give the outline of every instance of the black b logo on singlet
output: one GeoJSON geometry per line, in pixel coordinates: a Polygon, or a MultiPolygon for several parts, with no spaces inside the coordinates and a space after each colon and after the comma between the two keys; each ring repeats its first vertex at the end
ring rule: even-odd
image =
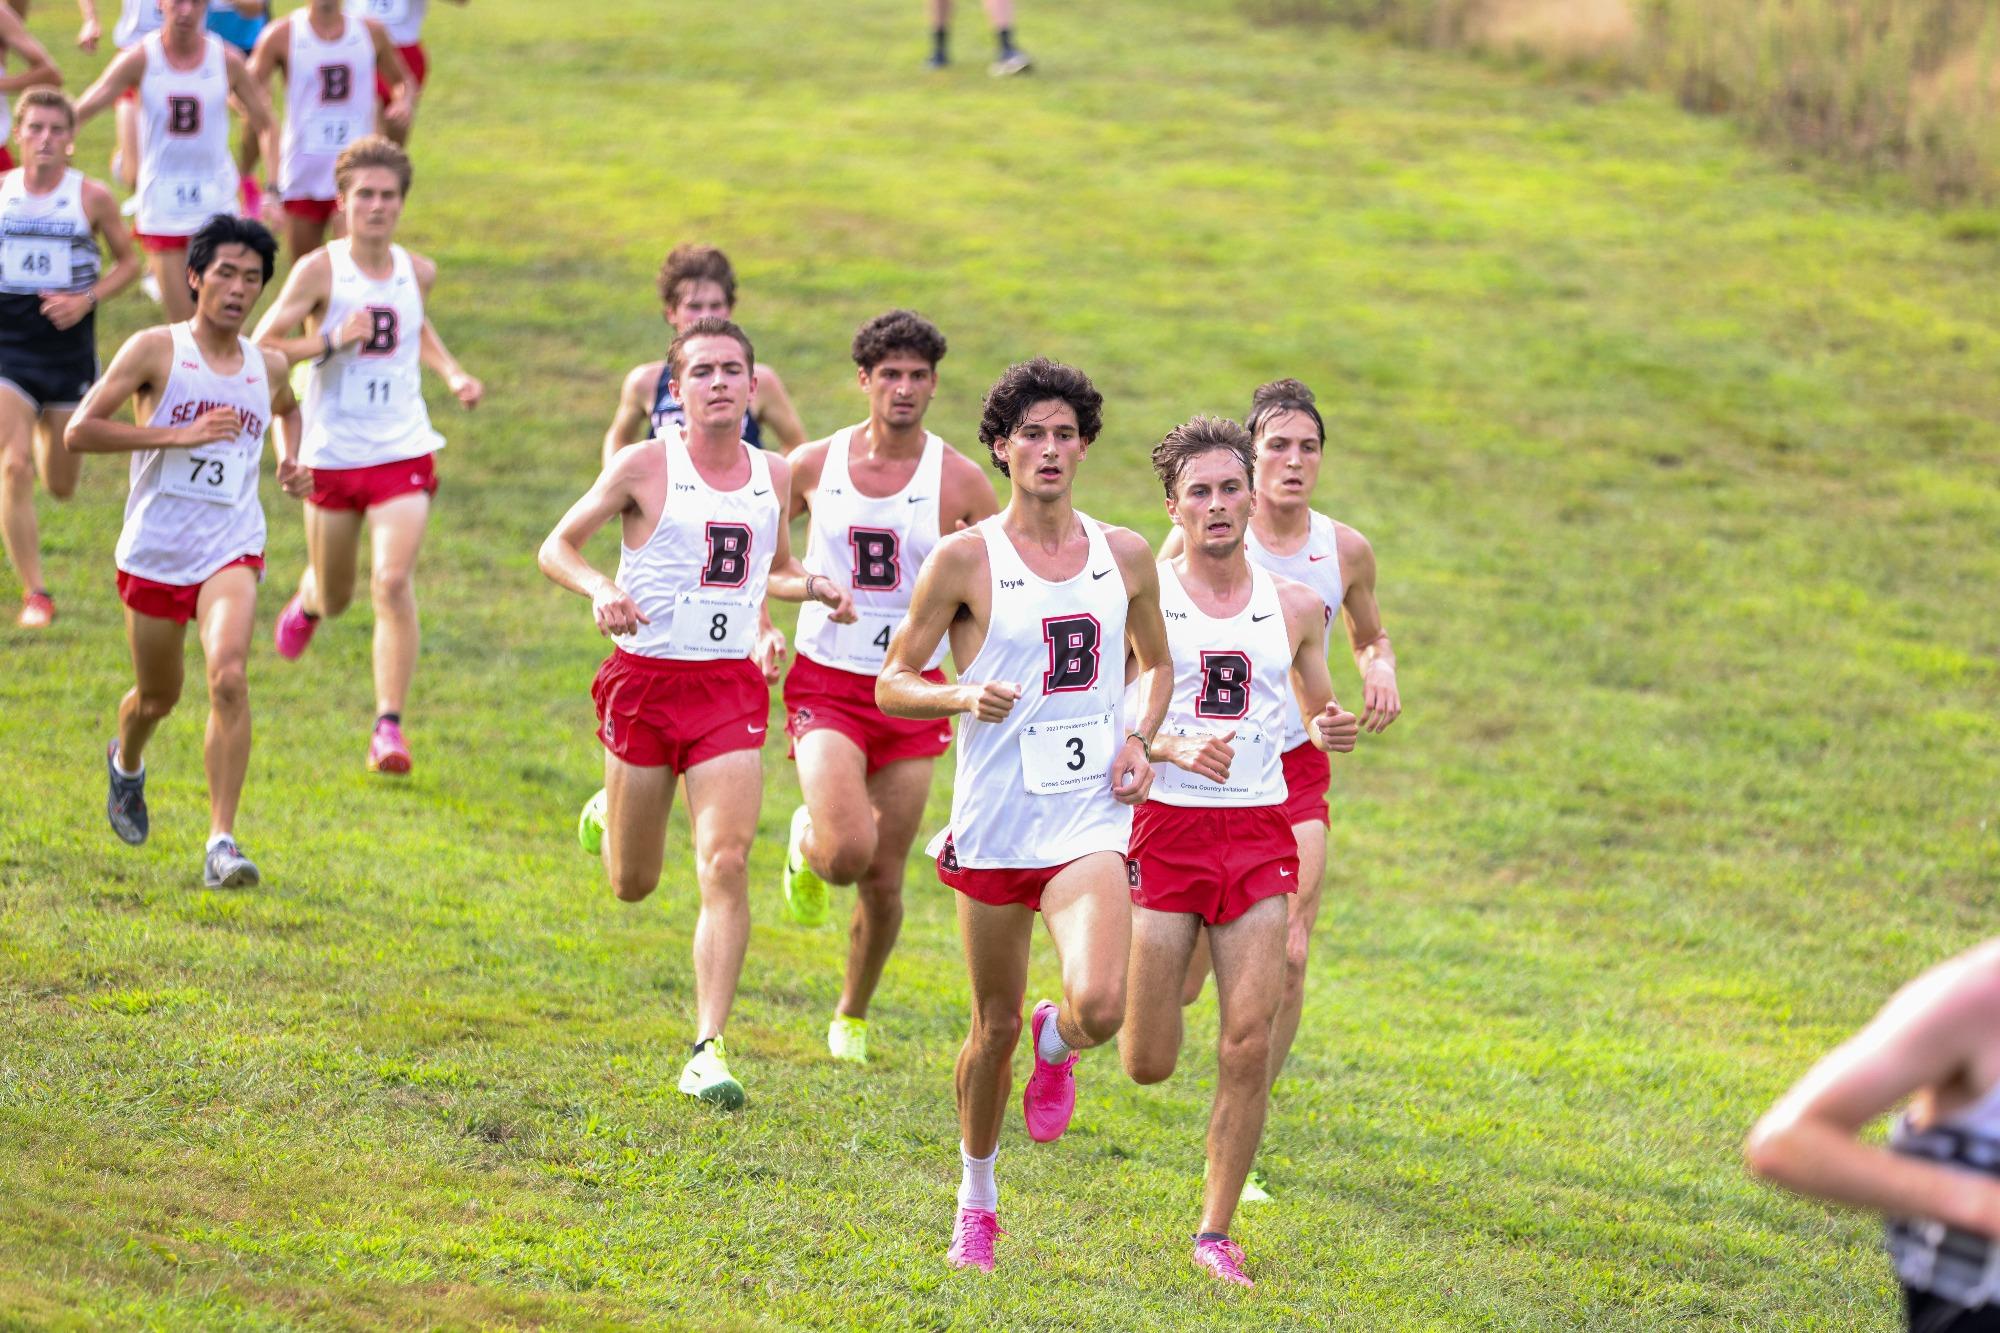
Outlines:
{"type": "Polygon", "coordinates": [[[321,87],[320,100],[324,103],[342,103],[348,101],[352,92],[352,71],[350,66],[342,64],[319,66],[321,87]]]}
{"type": "Polygon", "coordinates": [[[1094,686],[1099,676],[1101,628],[1095,617],[1085,614],[1048,618],[1043,621],[1044,638],[1049,647],[1050,665],[1044,677],[1044,694],[1084,690],[1094,686]]]}
{"type": "Polygon", "coordinates": [[[748,576],[748,559],[752,542],[751,528],[744,524],[710,522],[706,527],[707,555],[701,578],[701,585],[707,587],[744,587],[748,576]]]}
{"type": "Polygon", "coordinates": [[[399,321],[396,311],[390,307],[370,306],[366,308],[371,320],[371,331],[369,337],[360,346],[359,355],[391,355],[398,346],[399,321]]]}
{"type": "Polygon", "coordinates": [[[199,98],[190,96],[169,95],[166,100],[166,128],[171,135],[190,136],[198,134],[201,129],[201,103],[199,98]]]}
{"type": "Polygon", "coordinates": [[[893,531],[855,527],[849,530],[852,565],[854,570],[853,585],[857,590],[893,591],[900,585],[899,538],[893,531]]]}
{"type": "Polygon", "coordinates": [[[1240,719],[1248,714],[1251,667],[1247,655],[1237,650],[1203,651],[1201,655],[1201,677],[1195,712],[1199,718],[1240,719]]]}

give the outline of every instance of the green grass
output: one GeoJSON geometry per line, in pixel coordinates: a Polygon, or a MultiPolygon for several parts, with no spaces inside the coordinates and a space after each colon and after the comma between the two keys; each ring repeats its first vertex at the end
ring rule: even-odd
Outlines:
{"type": "MultiPolygon", "coordinates": [[[[408,239],[444,266],[433,314],[490,399],[471,419],[435,405],[452,443],[420,582],[428,644],[408,722],[418,773],[394,785],[364,774],[369,612],[359,606],[291,666],[259,640],[250,671],[258,734],[240,832],[269,881],[248,894],[201,891],[200,676],[149,752],[154,839],[128,850],[102,824],[101,746],[129,673],[110,576],[124,470],[96,461],[74,503],[42,506],[58,625],[4,640],[0,886],[0,1325],[57,1328],[762,1327],[1892,1328],[1893,1291],[1872,1223],[1782,1198],[1744,1179],[1735,1147],[1759,1109],[1906,975],[1990,931],[2000,872],[1999,438],[1994,230],[1928,216],[1852,182],[1801,176],[1654,95],[1601,99],[1336,30],[1256,29],[1226,0],[1025,7],[1034,79],[991,82],[971,13],[950,75],[926,79],[913,4],[737,7],[482,2],[437,14],[408,239]],[[967,1002],[947,892],[914,866],[905,936],[883,982],[865,1077],[823,1057],[843,940],[783,925],[776,880],[795,781],[775,747],[754,872],[755,933],[730,1043],[752,1102],[734,1119],[691,1108],[671,1090],[690,1027],[691,880],[682,849],[652,902],[617,905],[570,833],[600,770],[585,687],[602,653],[583,606],[534,572],[533,547],[590,474],[621,370],[662,346],[650,272],[671,242],[723,243],[745,278],[741,315],[819,432],[859,412],[844,348],[857,322],[898,302],[935,316],[953,340],[933,424],[970,445],[979,393],[1007,361],[1042,351],[1081,363],[1108,393],[1107,431],[1086,465],[1083,505],[1157,536],[1164,526],[1144,455],[1167,426],[1197,411],[1242,411],[1255,382],[1296,372],[1319,388],[1334,436],[1320,501],[1375,539],[1408,713],[1338,768],[1334,866],[1299,1047],[1266,1136],[1277,1206],[1241,1217],[1258,1290],[1221,1294],[1187,1265],[1215,1036],[1212,998],[1195,1009],[1183,1071],[1160,1089],[1132,1088],[1106,1052],[1086,1057],[1077,1127],[1053,1149],[1003,1136],[1004,1272],[984,1282],[942,1268],[955,1174],[950,1072],[967,1002]]],[[[270,486],[266,631],[303,554],[297,513],[270,486]]],[[[155,312],[135,296],[107,311],[104,347],[155,312]]],[[[34,26],[66,50],[71,15],[47,3],[34,26]]],[[[105,130],[94,126],[81,159],[101,173],[105,130]]],[[[1055,986],[1039,946],[1033,993],[1055,986]]]]}

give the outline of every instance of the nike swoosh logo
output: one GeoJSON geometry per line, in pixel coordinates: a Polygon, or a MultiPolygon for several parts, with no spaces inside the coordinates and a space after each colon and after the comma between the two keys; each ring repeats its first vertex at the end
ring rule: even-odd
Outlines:
{"type": "Polygon", "coordinates": [[[765,727],[747,726],[748,732],[752,735],[762,735],[768,729],[765,727]]]}
{"type": "Polygon", "coordinates": [[[913,504],[919,503],[931,498],[927,496],[908,496],[907,502],[913,504]]]}
{"type": "Polygon", "coordinates": [[[1313,555],[1308,557],[1309,563],[1314,563],[1322,561],[1329,557],[1325,555],[1313,555]]]}
{"type": "Polygon", "coordinates": [[[1252,614],[1251,619],[1253,623],[1258,623],[1263,620],[1271,618],[1275,613],[1266,613],[1262,616],[1252,614]]]}
{"type": "Polygon", "coordinates": [[[1112,572],[1110,569],[1093,573],[1092,577],[1094,581],[1103,578],[1112,572]]]}
{"type": "Polygon", "coordinates": [[[753,490],[753,496],[762,496],[770,493],[769,488],[762,490],[753,490]]]}
{"type": "Polygon", "coordinates": [[[1281,877],[1291,877],[1292,872],[1288,870],[1282,869],[1278,872],[1281,877]]]}

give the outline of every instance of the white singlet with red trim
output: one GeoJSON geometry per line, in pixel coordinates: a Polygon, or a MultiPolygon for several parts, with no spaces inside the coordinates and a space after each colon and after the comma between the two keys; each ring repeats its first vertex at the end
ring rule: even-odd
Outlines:
{"type": "MultiPolygon", "coordinates": [[[[1312,588],[1319,595],[1326,610],[1322,639],[1322,656],[1331,651],[1331,628],[1344,601],[1344,584],[1338,551],[1335,520],[1321,513],[1310,510],[1308,538],[1297,551],[1289,555],[1277,555],[1260,544],[1253,529],[1246,532],[1246,552],[1253,565],[1312,588]]],[[[1286,725],[1281,747],[1286,751],[1311,741],[1305,722],[1287,689],[1286,725]]]]}
{"type": "Polygon", "coordinates": [[[241,429],[232,440],[193,447],[135,451],[130,461],[130,488],[115,558],[118,570],[162,584],[196,586],[239,557],[263,553],[267,528],[258,495],[259,462],[270,417],[271,393],[263,354],[249,339],[238,337],[243,362],[238,370],[226,374],[213,369],[202,355],[187,322],[170,326],[173,343],[172,368],[148,426],[187,427],[213,408],[226,407],[238,412],[241,429]]]}
{"type": "Polygon", "coordinates": [[[203,35],[203,57],[197,68],[183,71],[170,67],[159,32],[144,38],[145,70],[139,87],[138,163],[136,231],[153,236],[191,236],[210,217],[237,208],[239,178],[230,147],[226,47],[218,38],[203,35]]]}
{"type": "Polygon", "coordinates": [[[683,436],[676,431],[635,447],[663,449],[667,489],[657,526],[641,548],[622,546],[617,582],[649,620],[632,634],[614,637],[624,651],[647,657],[702,661],[746,659],[753,650],[781,516],[765,452],[740,445],[749,461],[749,477],[741,487],[727,492],[712,489],[696,470],[683,436]]]}
{"type": "Polygon", "coordinates": [[[161,0],[121,0],[120,14],[112,34],[114,45],[120,51],[126,50],[145,37],[161,29],[163,22],[161,0]]]}
{"type": "Polygon", "coordinates": [[[417,46],[421,39],[421,29],[427,13],[428,0],[348,0],[345,9],[349,15],[374,20],[383,24],[393,44],[399,47],[417,46]]]}
{"type": "Polygon", "coordinates": [[[370,278],[353,261],[351,241],[342,237],[325,244],[331,285],[322,329],[337,331],[356,310],[369,313],[372,332],[359,343],[341,348],[323,364],[310,364],[303,406],[302,462],[312,468],[347,469],[372,466],[424,456],[444,447],[445,441],[433,428],[421,391],[420,339],[425,316],[422,294],[410,256],[400,245],[392,245],[390,273],[384,278],[370,278]]]}
{"type": "Polygon", "coordinates": [[[375,118],[375,49],[365,22],[343,15],[342,35],[329,41],[314,31],[307,9],[299,9],[282,21],[290,25],[290,49],[286,71],[286,98],[279,177],[283,200],[333,200],[336,196],[334,166],[340,152],[357,139],[373,131],[375,118]]]}
{"type": "Polygon", "coordinates": [[[1281,805],[1289,795],[1281,760],[1285,720],[1298,712],[1290,674],[1292,655],[1283,609],[1273,576],[1251,565],[1252,587],[1245,607],[1231,618],[1212,617],[1195,605],[1169,561],[1159,563],[1162,609],[1174,671],[1174,687],[1160,735],[1219,735],[1235,731],[1229,780],[1221,784],[1167,763],[1157,764],[1150,800],[1182,807],[1252,807],[1281,805]]]}
{"type": "MultiPolygon", "coordinates": [[[[874,676],[882,670],[889,638],[907,613],[918,571],[940,539],[940,493],[945,445],[938,436],[926,433],[924,448],[911,479],[903,489],[882,498],[865,495],[856,488],[848,467],[849,450],[859,426],[838,432],[829,439],[820,479],[812,499],[805,568],[850,588],[858,617],[853,625],[835,625],[826,606],[812,600],[802,605],[797,622],[798,653],[824,666],[874,676]]],[[[942,642],[927,667],[939,667],[946,649],[942,642]]]]}
{"type": "MultiPolygon", "coordinates": [[[[1111,765],[1123,743],[1122,706],[1129,593],[1100,523],[1077,512],[1088,538],[1088,558],[1076,576],[1061,582],[1046,581],[1030,570],[1003,529],[1004,513],[985,518],[977,528],[988,549],[992,607],[986,636],[977,656],[960,668],[960,682],[1006,681],[1023,690],[1006,719],[984,723],[968,712],[959,723],[949,834],[959,866],[970,869],[1057,866],[1094,852],[1129,850],[1132,812],[1113,797],[1111,765]]],[[[929,855],[939,854],[945,834],[930,845],[929,855]]]]}

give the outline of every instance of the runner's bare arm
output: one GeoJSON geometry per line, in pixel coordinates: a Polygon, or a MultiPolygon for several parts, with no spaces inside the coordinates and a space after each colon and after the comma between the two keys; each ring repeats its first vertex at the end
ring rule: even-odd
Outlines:
{"type": "Polygon", "coordinates": [[[345,343],[319,327],[330,295],[330,264],[324,247],[312,251],[292,267],[278,297],[257,325],[251,337],[261,347],[283,354],[290,364],[327,357],[334,348],[345,343]]]}
{"type": "Polygon", "coordinates": [[[121,93],[137,86],[144,72],[145,52],[142,46],[137,44],[114,58],[97,79],[76,101],[76,125],[79,130],[90,119],[112,105],[121,93]]]}
{"type": "Polygon", "coordinates": [[[622,384],[617,408],[603,441],[603,456],[607,466],[613,454],[626,446],[644,439],[651,433],[650,414],[652,392],[660,370],[660,362],[639,365],[629,372],[622,384]]]}
{"type": "Polygon", "coordinates": [[[302,441],[302,422],[299,402],[290,384],[288,375],[290,364],[282,352],[260,347],[271,387],[273,426],[270,439],[277,458],[276,478],[281,488],[289,497],[303,499],[312,491],[312,473],[299,460],[299,451],[302,441]]]}
{"type": "Polygon", "coordinates": [[[76,43],[80,50],[94,54],[101,36],[101,28],[94,0],[78,0],[78,7],[81,20],[76,43]]]}
{"type": "MultiPolygon", "coordinates": [[[[463,407],[468,410],[477,407],[483,397],[484,383],[466,372],[449,351],[431,320],[426,316],[420,334],[420,359],[423,366],[440,375],[463,407]]],[[[438,271],[435,262],[421,255],[411,254],[412,265],[427,306],[436,281],[438,271]]]]}
{"type": "Polygon", "coordinates": [[[595,483],[565,514],[538,550],[538,564],[545,576],[562,587],[592,599],[595,622],[603,635],[628,634],[650,620],[613,580],[592,567],[580,549],[601,527],[631,510],[637,504],[634,487],[638,475],[656,464],[642,453],[623,453],[601,472],[595,483]]]}
{"type": "Polygon", "coordinates": [[[117,202],[107,189],[95,181],[87,179],[82,184],[81,198],[83,210],[95,232],[102,236],[115,261],[100,272],[97,282],[85,291],[73,293],[44,293],[41,298],[41,312],[58,329],[65,330],[75,326],[91,311],[132,282],[139,272],[140,261],[130,233],[123,223],[117,202]]]}
{"type": "Polygon", "coordinates": [[[1018,682],[934,682],[923,679],[923,670],[957,617],[971,604],[973,584],[988,579],[984,539],[974,532],[946,535],[919,569],[908,612],[892,637],[875,689],[876,704],[889,716],[935,720],[970,711],[981,721],[996,722],[1005,718],[1022,692],[1018,682]]]}
{"type": "Polygon", "coordinates": [[[1382,623],[1376,596],[1376,565],[1371,546],[1361,534],[1341,523],[1335,527],[1340,566],[1346,586],[1341,612],[1363,683],[1362,725],[1366,730],[1379,733],[1395,721],[1401,710],[1393,649],[1382,623]]]}
{"type": "Polygon", "coordinates": [[[1159,549],[1158,558],[1163,561],[1175,559],[1182,555],[1185,549],[1185,539],[1183,530],[1177,525],[1171,526],[1159,549]]]}
{"type": "Polygon", "coordinates": [[[947,446],[944,453],[941,484],[940,517],[941,532],[947,534],[973,526],[998,512],[997,494],[985,470],[957,451],[947,446]]]}
{"type": "Polygon", "coordinates": [[[407,129],[413,120],[420,90],[406,62],[381,22],[371,19],[364,19],[373,42],[377,69],[393,92],[382,113],[385,122],[399,129],[407,129]]]}
{"type": "MultiPolygon", "coordinates": [[[[789,524],[781,520],[777,525],[774,554],[767,585],[769,596],[789,602],[816,601],[829,608],[831,620],[842,624],[853,623],[856,617],[849,590],[827,576],[806,571],[790,550],[789,524]]],[[[784,513],[789,502],[790,470],[784,457],[770,457],[769,462],[772,486],[779,491],[780,513],[784,513]]]]}
{"type": "Polygon", "coordinates": [[[1274,576],[1294,653],[1290,675],[1294,693],[1314,744],[1324,751],[1350,752],[1354,749],[1360,720],[1339,705],[1323,650],[1324,605],[1316,591],[1290,579],[1274,576]]]}
{"type": "Polygon", "coordinates": [[[285,66],[289,55],[291,26],[289,16],[284,20],[276,21],[267,26],[255,43],[246,65],[249,75],[268,90],[274,73],[285,66]]]}
{"type": "Polygon", "coordinates": [[[756,383],[753,393],[753,411],[756,418],[777,440],[783,453],[788,454],[807,440],[807,433],[791,401],[781,377],[769,365],[759,365],[756,370],[756,383]]]}
{"type": "Polygon", "coordinates": [[[1946,1084],[1970,1072],[1982,1044],[1990,1051],[1993,1031],[2000,1022],[2000,942],[1991,942],[1937,967],[1903,988],[1861,1032],[1825,1057],[1758,1122],[1744,1146],[1746,1162],[1756,1175],[1802,1194],[1896,1216],[1929,1218],[2000,1240],[2000,1181],[1986,1174],[1906,1157],[1862,1141],[1861,1130],[1919,1089],[1946,1084]]]}
{"type": "Polygon", "coordinates": [[[786,513],[787,523],[794,521],[809,512],[812,496],[816,491],[823,468],[828,444],[828,440],[822,439],[802,446],[791,453],[786,459],[791,471],[790,497],[786,513]]]}
{"type": "Polygon", "coordinates": [[[158,448],[187,448],[234,439],[243,427],[236,409],[217,406],[187,425],[172,427],[143,426],[114,420],[112,416],[140,391],[164,385],[171,370],[172,334],[162,325],[134,334],[119,350],[108,369],[84,397],[64,433],[64,445],[71,453],[125,453],[158,448]]]}
{"type": "MultiPolygon", "coordinates": [[[[225,47],[224,57],[230,91],[243,111],[247,126],[269,152],[274,149],[277,125],[266,89],[251,76],[244,58],[234,47],[225,47]]],[[[280,159],[271,157],[273,163],[280,159]]]]}
{"type": "Polygon", "coordinates": [[[46,49],[28,31],[22,21],[11,8],[0,7],[0,50],[18,55],[26,62],[27,68],[18,74],[6,75],[0,69],[0,91],[10,95],[35,86],[61,87],[63,75],[46,49]]]}
{"type": "Polygon", "coordinates": [[[1160,602],[1158,567],[1147,544],[1136,534],[1121,528],[1106,528],[1105,536],[1121,570],[1131,600],[1126,619],[1128,643],[1139,669],[1135,682],[1140,692],[1140,706],[1135,733],[1127,735],[1111,769],[1113,794],[1122,803],[1135,806],[1145,801],[1154,778],[1149,753],[1171,702],[1173,669],[1160,602]]]}

